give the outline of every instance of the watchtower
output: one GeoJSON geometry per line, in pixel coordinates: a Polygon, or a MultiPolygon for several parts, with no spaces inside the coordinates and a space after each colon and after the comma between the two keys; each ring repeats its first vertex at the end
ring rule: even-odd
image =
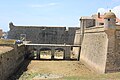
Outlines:
{"type": "Polygon", "coordinates": [[[104,18],[104,26],[105,30],[114,29],[115,29],[116,20],[116,16],[112,11],[111,13],[111,9],[109,12],[105,13],[104,18]]]}

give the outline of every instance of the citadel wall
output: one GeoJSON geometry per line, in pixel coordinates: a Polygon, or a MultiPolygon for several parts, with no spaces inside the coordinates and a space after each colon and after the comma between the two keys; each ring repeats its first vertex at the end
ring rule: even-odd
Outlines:
{"type": "Polygon", "coordinates": [[[0,29],[0,38],[1,38],[3,34],[2,29],[0,29]]]}
{"type": "Polygon", "coordinates": [[[108,45],[107,47],[108,40],[107,35],[104,31],[104,28],[100,27],[102,28],[98,27],[100,28],[95,27],[97,28],[90,28],[86,30],[85,31],[84,38],[81,46],[80,61],[87,65],[89,68],[95,71],[100,73],[104,73],[105,71],[106,62],[107,54],[107,49],[108,45]]]}
{"type": "Polygon", "coordinates": [[[102,73],[113,72],[120,71],[120,67],[119,63],[120,65],[119,59],[120,61],[120,36],[119,38],[120,34],[120,29],[116,29],[118,28],[118,25],[115,29],[111,29],[105,30],[104,27],[99,27],[89,28],[85,30],[83,41],[81,46],[80,61],[84,63],[86,65],[92,70],[97,71],[95,72],[102,73]]]}
{"type": "Polygon", "coordinates": [[[0,47],[3,47],[5,49],[6,47],[7,50],[5,51],[0,50],[0,80],[7,80],[7,78],[11,76],[19,67],[20,65],[24,60],[25,47],[22,45],[21,46],[7,47],[7,49],[6,46],[1,46],[0,47]]]}
{"type": "Polygon", "coordinates": [[[67,29],[69,30],[66,30],[66,27],[55,27],[39,26],[14,26],[13,23],[10,23],[10,31],[8,33],[8,38],[11,39],[20,39],[21,34],[25,34],[26,36],[26,40],[31,41],[32,41],[32,43],[51,44],[65,44],[63,43],[69,44],[73,44],[74,42],[75,31],[80,28],[76,27],[71,27],[67,29]]]}

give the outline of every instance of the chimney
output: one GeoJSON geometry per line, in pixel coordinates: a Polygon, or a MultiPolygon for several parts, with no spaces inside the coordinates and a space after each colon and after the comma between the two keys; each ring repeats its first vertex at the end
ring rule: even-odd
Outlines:
{"type": "Polygon", "coordinates": [[[98,18],[100,18],[100,12],[98,12],[98,18]]]}
{"type": "Polygon", "coordinates": [[[100,12],[98,12],[98,18],[100,18],[100,12]]]}

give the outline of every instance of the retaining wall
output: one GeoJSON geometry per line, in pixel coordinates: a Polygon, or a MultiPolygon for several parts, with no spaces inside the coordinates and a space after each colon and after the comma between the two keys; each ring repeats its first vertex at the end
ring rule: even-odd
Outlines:
{"type": "MultiPolygon", "coordinates": [[[[7,78],[11,76],[18,68],[20,64],[24,61],[24,56],[25,50],[23,49],[25,49],[23,45],[19,46],[15,45],[16,46],[10,47],[6,50],[8,51],[4,51],[2,52],[1,50],[0,55],[0,80],[7,80],[7,78]]],[[[4,47],[6,46],[2,46],[0,47],[4,47]]]]}

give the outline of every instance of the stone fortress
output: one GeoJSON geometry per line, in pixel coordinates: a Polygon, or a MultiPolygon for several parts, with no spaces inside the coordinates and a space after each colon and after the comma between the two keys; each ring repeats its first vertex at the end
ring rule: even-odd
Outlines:
{"type": "Polygon", "coordinates": [[[3,33],[2,29],[0,29],[0,39],[2,37],[3,33]]]}
{"type": "MultiPolygon", "coordinates": [[[[9,24],[10,28],[10,30],[8,33],[8,38],[13,39],[19,39],[31,41],[34,43],[53,44],[64,44],[64,43],[68,44],[81,45],[81,47],[75,47],[73,48],[73,52],[74,54],[78,54],[78,57],[80,57],[80,62],[81,62],[87,66],[89,68],[99,73],[103,73],[120,71],[120,47],[120,21],[113,12],[110,11],[102,15],[99,12],[97,15],[93,15],[89,17],[85,16],[82,16],[80,19],[80,29],[76,27],[77,28],[68,28],[68,30],[67,31],[65,27],[51,27],[39,26],[41,27],[33,26],[16,26],[11,23],[9,24]]],[[[7,52],[1,52],[5,54],[0,54],[0,76],[2,80],[3,80],[10,76],[16,69],[24,60],[26,51],[27,49],[28,48],[23,45],[19,46],[14,46],[12,44],[13,48],[7,52]],[[10,57],[14,55],[16,56],[12,57],[10,57]]]]}
{"type": "Polygon", "coordinates": [[[90,69],[95,71],[99,73],[104,73],[109,72],[120,71],[120,48],[120,24],[119,26],[120,21],[113,12],[112,13],[110,9],[110,11],[104,14],[105,15],[100,15],[100,13],[97,14],[99,15],[93,15],[90,17],[81,17],[80,19],[80,23],[81,29],[76,31],[76,34],[74,43],[76,44],[80,44],[81,46],[81,52],[79,53],[79,48],[74,48],[73,51],[79,54],[80,54],[80,61],[90,68],[90,69]]]}

